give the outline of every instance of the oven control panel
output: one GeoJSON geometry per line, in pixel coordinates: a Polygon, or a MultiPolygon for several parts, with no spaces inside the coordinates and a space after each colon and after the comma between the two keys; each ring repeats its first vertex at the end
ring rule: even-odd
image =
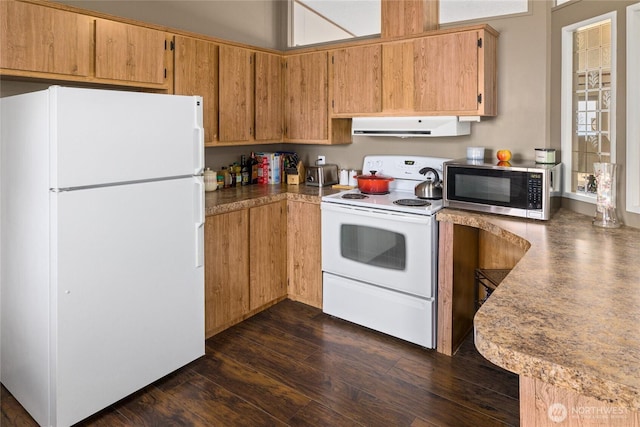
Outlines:
{"type": "Polygon", "coordinates": [[[440,175],[440,179],[442,179],[443,163],[452,159],[435,157],[415,156],[387,155],[373,155],[371,156],[365,156],[363,164],[363,174],[369,174],[371,170],[377,171],[377,174],[392,177],[396,179],[406,179],[420,181],[425,180],[425,176],[418,172],[425,167],[429,167],[437,170],[440,175]]]}

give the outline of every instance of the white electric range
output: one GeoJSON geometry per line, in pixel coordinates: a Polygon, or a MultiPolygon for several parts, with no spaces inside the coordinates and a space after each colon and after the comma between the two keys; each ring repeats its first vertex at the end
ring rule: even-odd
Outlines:
{"type": "Polygon", "coordinates": [[[429,348],[435,348],[438,232],[434,214],[442,208],[442,200],[423,200],[414,196],[414,187],[428,178],[418,172],[425,167],[432,167],[442,176],[443,163],[451,159],[431,157],[395,156],[365,156],[362,174],[368,174],[375,169],[376,174],[395,178],[389,184],[389,193],[381,195],[364,194],[356,189],[322,197],[322,230],[323,312],[429,348]],[[409,205],[394,203],[404,199],[409,205]]]}
{"type": "Polygon", "coordinates": [[[400,212],[422,215],[434,215],[443,205],[442,199],[436,200],[431,199],[427,200],[417,198],[414,193],[415,186],[427,179],[438,179],[431,173],[422,176],[419,171],[427,166],[438,171],[439,178],[443,179],[443,163],[452,159],[434,157],[387,155],[371,155],[364,158],[362,174],[369,175],[373,169],[377,175],[395,178],[389,184],[389,194],[366,194],[357,189],[350,190],[322,197],[322,202],[334,203],[400,212]]]}

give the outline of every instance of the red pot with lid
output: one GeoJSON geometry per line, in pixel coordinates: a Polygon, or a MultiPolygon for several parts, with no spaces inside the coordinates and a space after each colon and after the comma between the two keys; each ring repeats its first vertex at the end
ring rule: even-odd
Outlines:
{"type": "Polygon", "coordinates": [[[358,188],[362,193],[371,194],[385,194],[389,192],[389,183],[395,179],[393,178],[380,175],[376,175],[377,171],[371,170],[371,175],[358,175],[354,177],[357,179],[358,184],[358,188]]]}

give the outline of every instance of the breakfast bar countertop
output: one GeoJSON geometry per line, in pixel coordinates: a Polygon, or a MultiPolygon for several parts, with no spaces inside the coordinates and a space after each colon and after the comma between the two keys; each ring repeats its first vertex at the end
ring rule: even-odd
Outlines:
{"type": "Polygon", "coordinates": [[[480,353],[495,364],[522,376],[539,379],[554,386],[567,388],[578,394],[594,397],[630,409],[640,409],[640,230],[634,228],[604,229],[591,226],[591,217],[561,209],[548,221],[526,220],[445,208],[436,215],[438,220],[485,230],[527,250],[523,257],[477,313],[474,319],[475,344],[480,353]]]}
{"type": "Polygon", "coordinates": [[[205,215],[211,215],[223,213],[251,207],[286,199],[314,203],[319,203],[323,195],[333,194],[342,191],[328,187],[317,187],[305,185],[293,185],[279,184],[269,185],[255,184],[253,185],[243,186],[220,189],[210,192],[205,192],[205,215]]]}

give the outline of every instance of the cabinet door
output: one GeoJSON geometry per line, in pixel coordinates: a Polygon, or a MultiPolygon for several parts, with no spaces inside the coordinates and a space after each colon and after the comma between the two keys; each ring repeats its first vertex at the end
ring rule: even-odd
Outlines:
{"type": "Polygon", "coordinates": [[[290,56],[286,61],[285,84],[285,111],[286,135],[288,140],[308,142],[328,140],[328,96],[327,92],[328,78],[327,52],[315,52],[313,53],[290,56]]]}
{"type": "Polygon", "coordinates": [[[388,112],[397,112],[414,113],[414,47],[412,41],[405,42],[387,43],[382,46],[382,54],[383,98],[382,96],[383,111],[388,112]]]}
{"type": "Polygon", "coordinates": [[[381,111],[382,104],[381,100],[382,88],[381,52],[382,48],[380,44],[375,45],[349,48],[337,50],[331,53],[332,81],[332,110],[334,114],[349,113],[375,113],[381,111]]]}
{"type": "Polygon", "coordinates": [[[205,41],[176,35],[175,41],[174,92],[181,95],[198,95],[203,97],[203,116],[205,136],[205,145],[212,145],[212,142],[217,140],[218,120],[218,45],[205,41]]]}
{"type": "Polygon", "coordinates": [[[96,78],[159,84],[165,84],[165,33],[151,29],[117,22],[98,19],[96,23],[96,33],[95,50],[96,56],[95,70],[96,78]]]}
{"type": "Polygon", "coordinates": [[[249,235],[251,267],[250,272],[250,310],[256,309],[279,298],[287,295],[286,278],[286,200],[255,207],[250,209],[250,231],[249,235]]]}
{"type": "Polygon", "coordinates": [[[239,141],[247,141],[253,136],[253,52],[246,49],[231,46],[221,45],[219,51],[219,138],[220,142],[239,141]]]}
{"type": "Polygon", "coordinates": [[[277,141],[281,141],[283,136],[283,115],[284,117],[282,56],[260,52],[255,52],[255,139],[261,141],[273,140],[277,141]]]}
{"type": "Polygon", "coordinates": [[[92,18],[87,16],[49,8],[40,5],[10,1],[0,1],[0,39],[3,45],[0,49],[0,68],[78,76],[88,76],[90,72],[92,18]]]}
{"type": "Polygon", "coordinates": [[[248,208],[218,215],[208,216],[205,223],[205,337],[209,337],[231,325],[240,321],[249,310],[249,256],[248,243],[249,227],[248,208]]]}
{"type": "Polygon", "coordinates": [[[319,204],[293,201],[288,201],[287,222],[288,295],[290,299],[304,303],[322,309],[321,232],[321,213],[319,204]]]}
{"type": "Polygon", "coordinates": [[[415,107],[417,111],[426,112],[463,113],[478,112],[478,33],[474,31],[463,32],[422,38],[414,41],[415,62],[414,66],[415,88],[415,107]]]}

